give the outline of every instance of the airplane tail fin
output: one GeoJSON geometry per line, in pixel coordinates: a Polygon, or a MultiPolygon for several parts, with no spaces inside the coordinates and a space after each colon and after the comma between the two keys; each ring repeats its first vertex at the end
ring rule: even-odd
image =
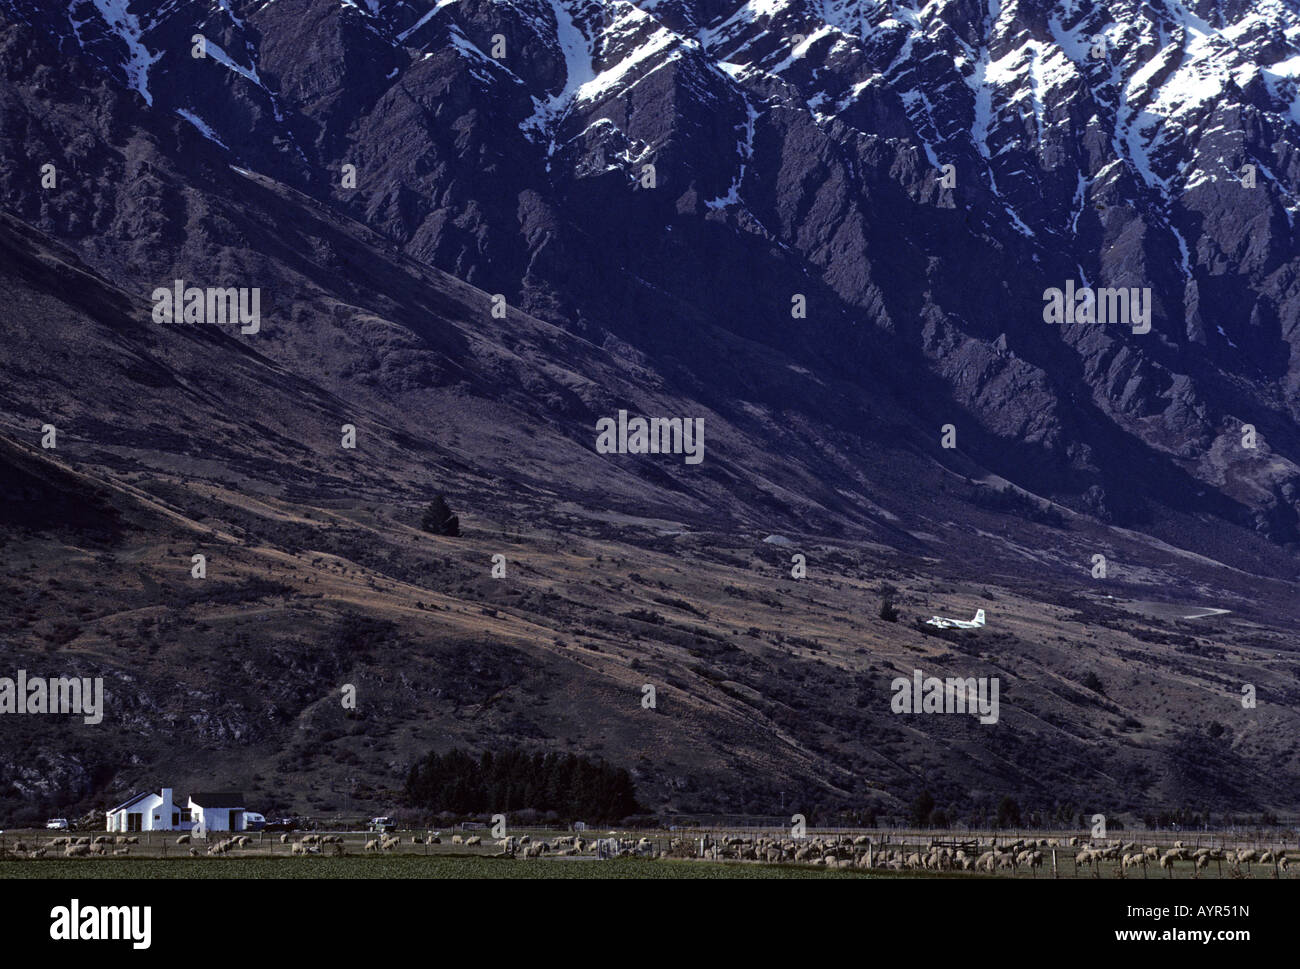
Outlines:
{"type": "Polygon", "coordinates": [[[976,612],[973,622],[977,625],[981,626],[985,625],[985,611],[981,609],[976,612]]]}

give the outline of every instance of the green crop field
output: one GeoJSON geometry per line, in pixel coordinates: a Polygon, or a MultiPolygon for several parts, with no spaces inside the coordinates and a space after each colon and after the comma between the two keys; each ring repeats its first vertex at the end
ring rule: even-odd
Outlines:
{"type": "Polygon", "coordinates": [[[345,879],[465,879],[496,878],[575,879],[587,878],[708,879],[868,878],[883,876],[844,870],[821,870],[808,866],[713,863],[628,858],[603,861],[575,859],[514,860],[467,856],[434,856],[398,855],[365,857],[112,859],[57,859],[0,862],[0,879],[30,878],[129,879],[295,879],[306,878],[345,879]]]}

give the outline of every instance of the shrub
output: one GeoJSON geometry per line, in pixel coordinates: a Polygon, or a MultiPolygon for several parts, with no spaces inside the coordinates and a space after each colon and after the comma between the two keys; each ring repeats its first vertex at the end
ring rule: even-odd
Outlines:
{"type": "Polygon", "coordinates": [[[460,535],[458,516],[453,514],[443,495],[438,494],[425,509],[421,523],[422,529],[433,534],[452,537],[460,535]]]}

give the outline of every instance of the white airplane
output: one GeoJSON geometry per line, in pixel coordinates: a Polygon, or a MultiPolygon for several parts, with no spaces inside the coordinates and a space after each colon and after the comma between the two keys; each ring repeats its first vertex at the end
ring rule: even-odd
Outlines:
{"type": "Polygon", "coordinates": [[[973,621],[964,621],[934,616],[925,623],[941,628],[976,629],[985,626],[985,611],[981,609],[976,612],[973,621]]]}

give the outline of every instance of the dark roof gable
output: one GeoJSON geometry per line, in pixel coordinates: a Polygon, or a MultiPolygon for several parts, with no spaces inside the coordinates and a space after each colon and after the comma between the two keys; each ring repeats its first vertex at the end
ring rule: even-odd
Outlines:
{"type": "Polygon", "coordinates": [[[107,813],[112,813],[130,806],[151,795],[155,792],[145,791],[136,794],[127,800],[115,806],[108,809],[107,813]]]}
{"type": "Polygon", "coordinates": [[[206,808],[244,808],[244,797],[242,793],[228,792],[219,792],[217,793],[194,793],[190,794],[190,800],[197,805],[206,808]]]}

